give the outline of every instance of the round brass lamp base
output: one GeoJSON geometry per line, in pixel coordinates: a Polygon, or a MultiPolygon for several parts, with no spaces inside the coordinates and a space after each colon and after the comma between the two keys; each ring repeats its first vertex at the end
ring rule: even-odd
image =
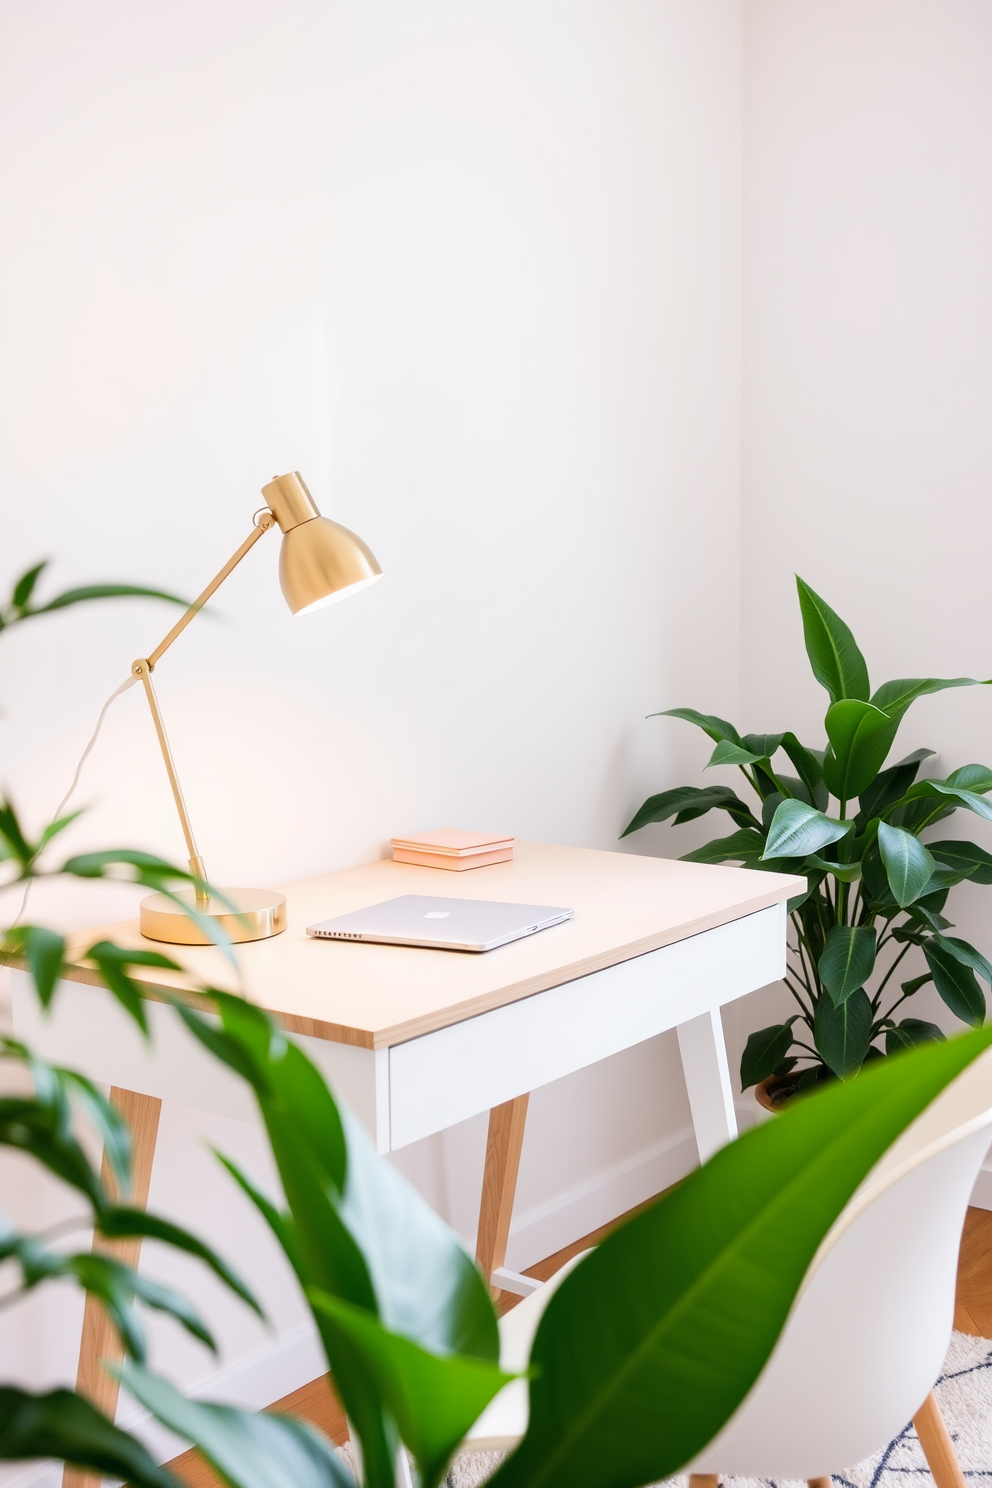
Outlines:
{"type": "Polygon", "coordinates": [[[161,894],[152,894],[141,901],[139,922],[141,934],[150,939],[171,944],[208,945],[212,943],[196,923],[185,911],[183,905],[187,905],[218,924],[234,943],[251,942],[276,935],[285,930],[287,924],[285,895],[272,890],[251,888],[220,889],[225,898],[211,898],[205,903],[197,903],[192,889],[176,894],[182,905],[161,894]]]}

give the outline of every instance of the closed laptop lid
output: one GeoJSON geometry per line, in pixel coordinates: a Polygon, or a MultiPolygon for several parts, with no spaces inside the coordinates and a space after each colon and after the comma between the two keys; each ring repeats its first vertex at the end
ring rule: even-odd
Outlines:
{"type": "Polygon", "coordinates": [[[307,934],[317,938],[373,942],[481,952],[537,932],[572,917],[573,909],[557,906],[545,906],[416,895],[404,895],[348,914],[329,919],[307,927],[307,934]]]}

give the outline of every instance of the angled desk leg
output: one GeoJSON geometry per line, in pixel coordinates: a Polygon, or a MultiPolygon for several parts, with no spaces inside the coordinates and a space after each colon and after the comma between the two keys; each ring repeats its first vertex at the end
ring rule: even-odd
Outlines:
{"type": "Polygon", "coordinates": [[[721,1147],[737,1136],[738,1131],[720,1011],[719,1007],[677,1026],[678,1040],[700,1162],[704,1162],[721,1147]]]}
{"type": "Polygon", "coordinates": [[[490,1110],[476,1255],[478,1265],[487,1279],[504,1264],[529,1099],[529,1095],[525,1094],[490,1110]]]}
{"type": "MultiPolygon", "coordinates": [[[[101,1361],[122,1362],[124,1353],[115,1330],[101,1304],[91,1295],[86,1296],[76,1384],[77,1391],[87,1397],[113,1421],[119,1394],[119,1382],[101,1367],[101,1361]]],[[[135,1207],[144,1208],[147,1202],[161,1108],[161,1099],[113,1086],[110,1092],[110,1101],[123,1115],[131,1129],[133,1146],[132,1201],[135,1207]]],[[[137,1266],[141,1247],[140,1238],[113,1241],[94,1237],[93,1249],[117,1258],[133,1267],[137,1266]]],[[[63,1475],[63,1488],[94,1488],[100,1477],[66,1465],[63,1475]]],[[[104,1183],[113,1191],[114,1183],[105,1155],[100,1172],[104,1183]]]]}

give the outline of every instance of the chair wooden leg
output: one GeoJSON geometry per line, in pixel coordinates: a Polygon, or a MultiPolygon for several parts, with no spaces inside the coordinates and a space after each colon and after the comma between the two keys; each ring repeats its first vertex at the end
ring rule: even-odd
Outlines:
{"type": "Polygon", "coordinates": [[[813,1477],[807,1480],[808,1488],[831,1488],[832,1479],[829,1476],[813,1477]]]}
{"type": "Polygon", "coordinates": [[[525,1094],[492,1109],[490,1114],[476,1255],[478,1265],[487,1279],[504,1263],[525,1126],[529,1096],[525,1094]]]}
{"type": "MultiPolygon", "coordinates": [[[[102,1368],[103,1361],[122,1363],[124,1353],[115,1330],[101,1304],[91,1295],[86,1296],[76,1383],[77,1391],[89,1399],[113,1421],[119,1394],[119,1381],[102,1368]]],[[[143,1209],[147,1202],[161,1108],[160,1099],[112,1086],[109,1097],[127,1121],[132,1133],[132,1185],[131,1204],[143,1209]]],[[[138,1266],[141,1239],[108,1240],[95,1237],[92,1249],[115,1257],[133,1267],[138,1266]]],[[[96,1488],[100,1477],[66,1465],[63,1474],[63,1488],[96,1488]]],[[[103,1182],[113,1193],[115,1184],[105,1155],[100,1169],[103,1182]]]]}
{"type": "Polygon", "coordinates": [[[957,1458],[953,1443],[932,1391],[912,1420],[937,1488],[965,1488],[965,1479],[957,1458]]]}
{"type": "Polygon", "coordinates": [[[719,1475],[691,1474],[689,1480],[689,1488],[718,1488],[719,1482],[719,1475]]]}

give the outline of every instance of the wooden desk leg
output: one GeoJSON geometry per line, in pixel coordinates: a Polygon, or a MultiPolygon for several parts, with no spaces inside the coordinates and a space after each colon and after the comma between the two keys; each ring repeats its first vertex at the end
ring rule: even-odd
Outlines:
{"type": "MultiPolygon", "coordinates": [[[[119,1394],[119,1382],[101,1367],[102,1360],[120,1364],[125,1354],[103,1306],[91,1295],[86,1296],[76,1383],[77,1390],[88,1398],[113,1421],[119,1394]]],[[[161,1099],[112,1086],[109,1098],[127,1121],[132,1133],[133,1161],[131,1203],[143,1209],[147,1202],[161,1108],[161,1099]]],[[[139,1263],[141,1239],[108,1240],[94,1237],[93,1249],[113,1256],[134,1267],[139,1263]]],[[[66,1465],[63,1474],[63,1488],[92,1488],[100,1477],[66,1465]]],[[[115,1186],[105,1154],[100,1171],[104,1183],[113,1193],[115,1186]]]]}
{"type": "Polygon", "coordinates": [[[677,1030],[681,1057],[700,1162],[704,1162],[721,1147],[737,1136],[738,1131],[720,1011],[716,1009],[679,1025],[677,1030]]]}
{"type": "Polygon", "coordinates": [[[487,1279],[504,1264],[525,1126],[529,1095],[525,1094],[490,1110],[476,1257],[480,1268],[487,1279]]]}

